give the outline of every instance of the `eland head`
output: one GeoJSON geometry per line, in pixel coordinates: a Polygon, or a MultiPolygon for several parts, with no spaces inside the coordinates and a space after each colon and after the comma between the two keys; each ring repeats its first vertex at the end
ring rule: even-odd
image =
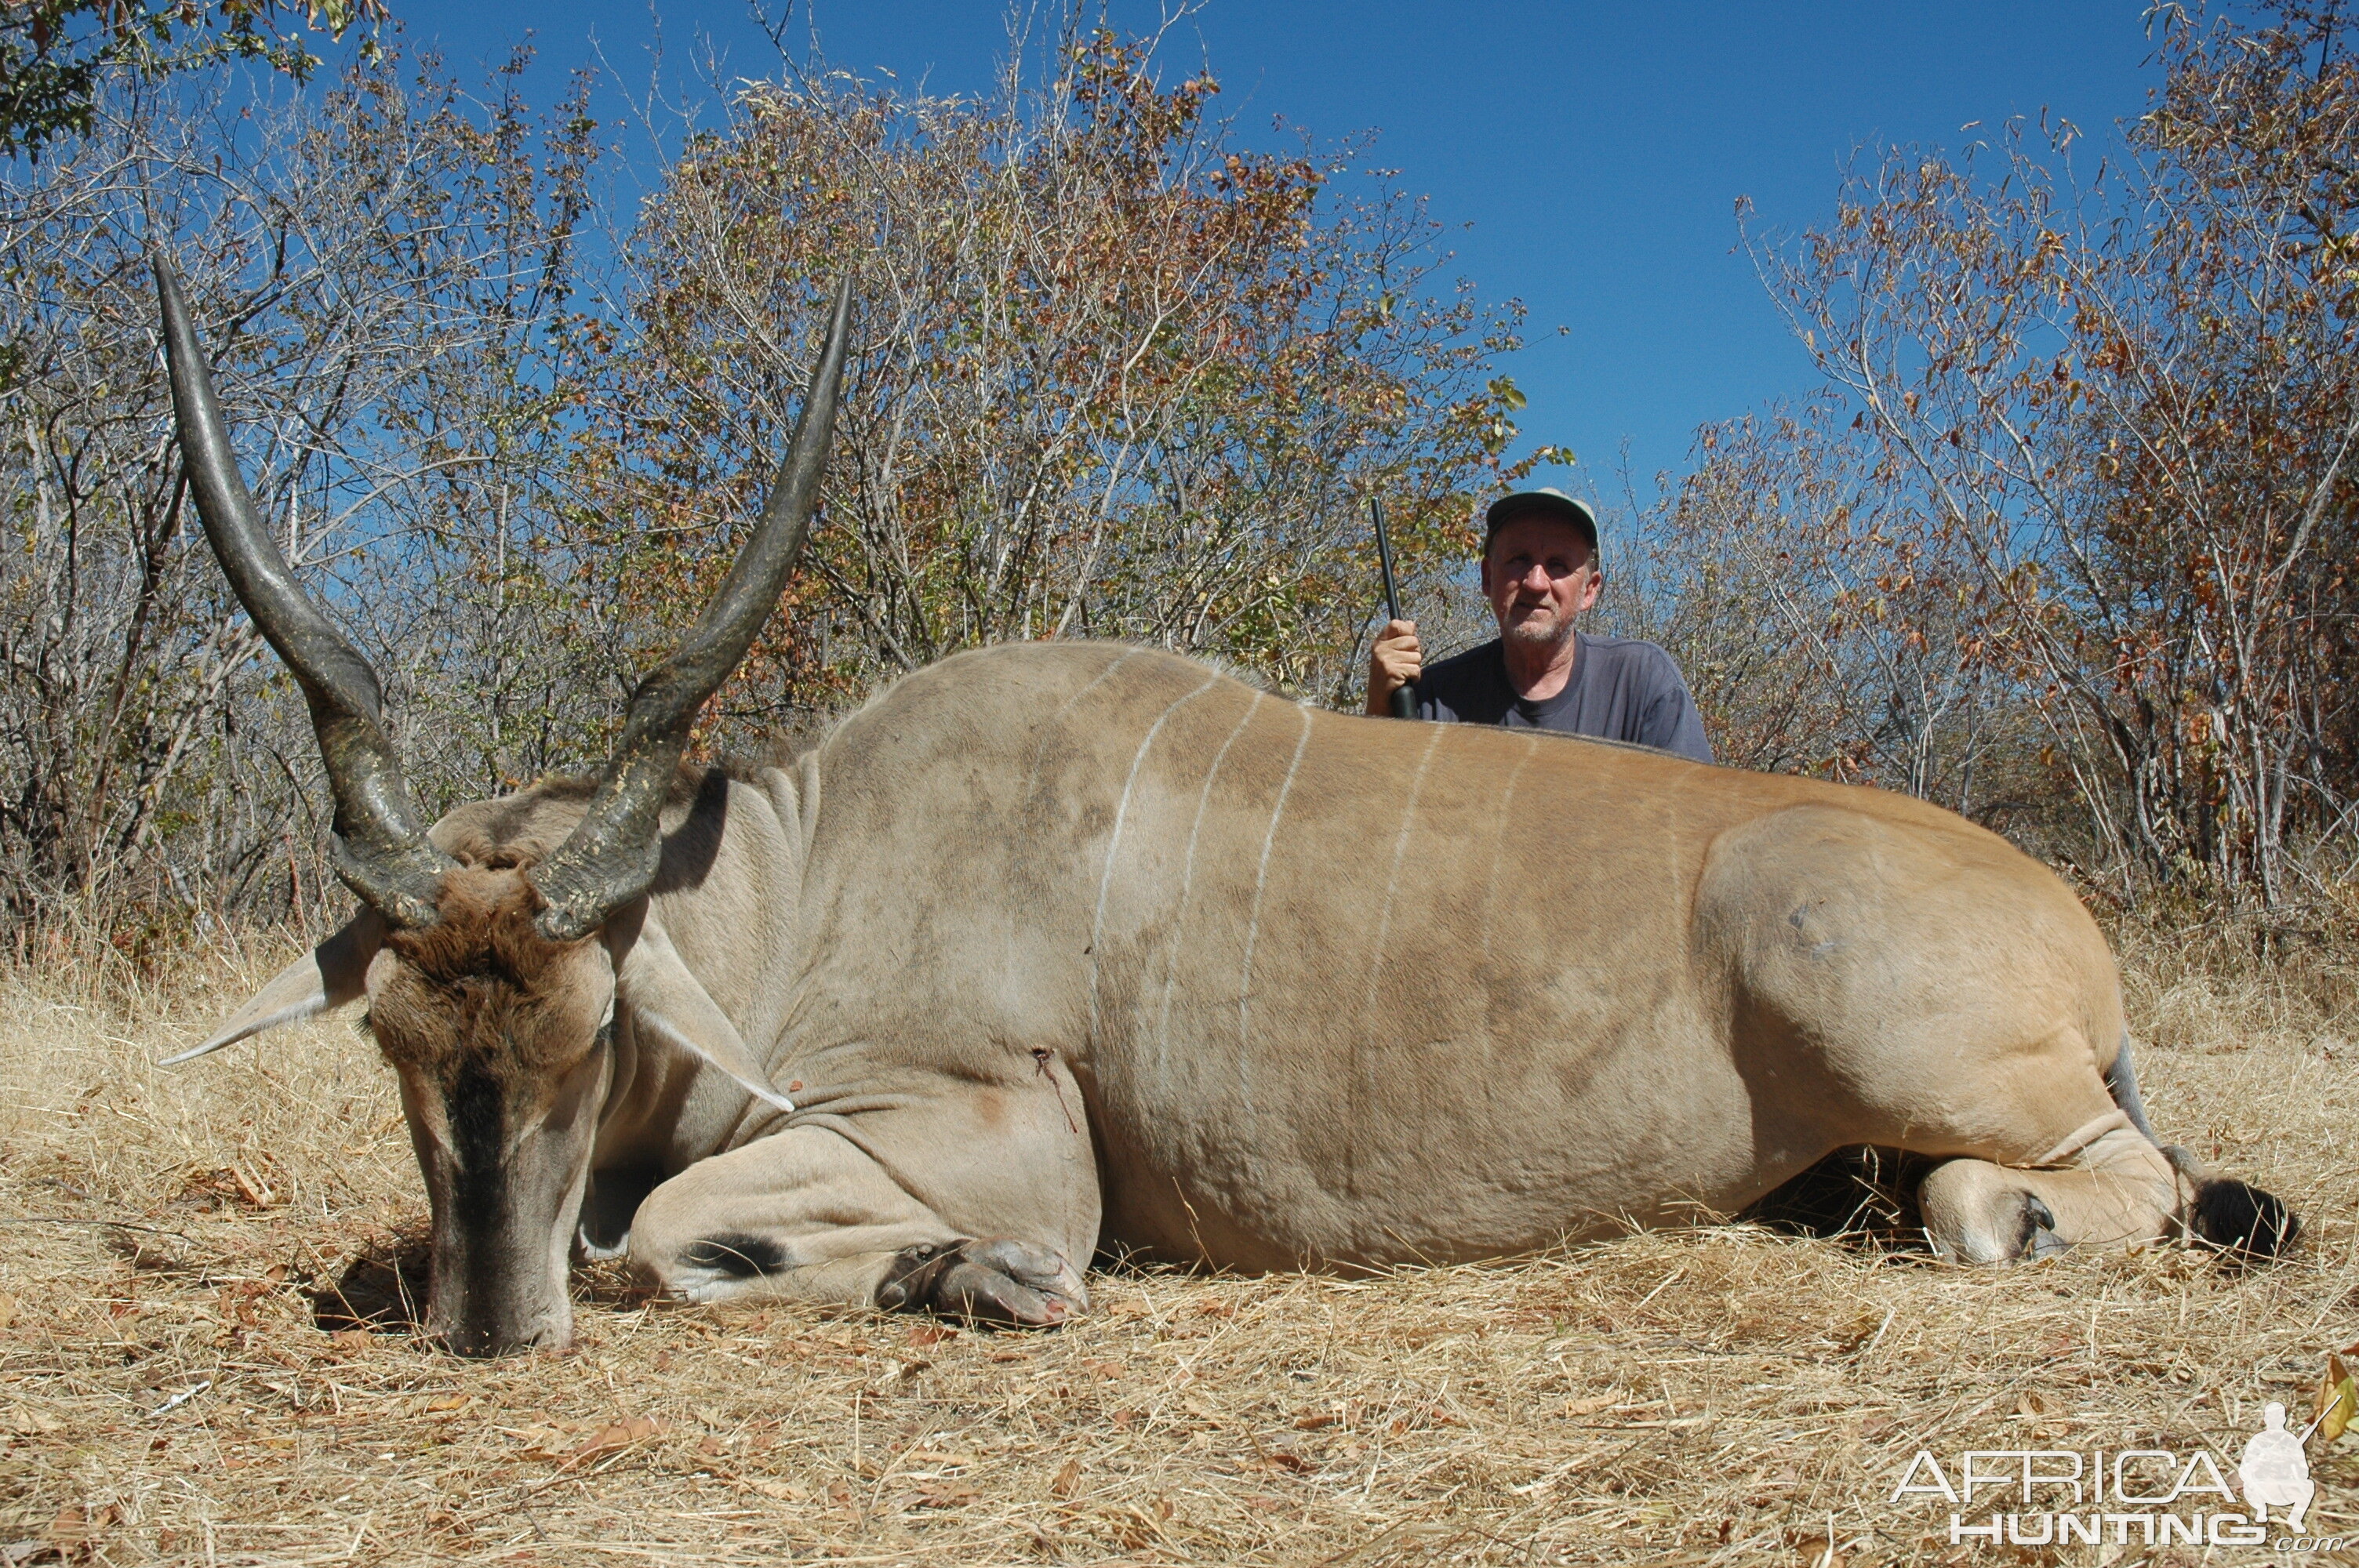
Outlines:
{"type": "Polygon", "coordinates": [[[184,1061],[365,994],[372,1033],[396,1073],[433,1216],[428,1331],[460,1354],[495,1355],[570,1342],[569,1258],[600,1116],[614,1071],[613,1022],[618,992],[689,997],[665,1033],[761,1098],[783,1104],[753,1054],[686,974],[668,941],[643,922],[659,857],[658,816],[701,707],[734,669],[774,606],[803,542],[826,457],[842,375],[851,298],[848,280],[837,290],[826,341],[791,442],[753,535],[684,643],[636,687],[622,735],[570,834],[553,848],[494,846],[447,852],[429,838],[383,721],[379,683],[368,662],[304,592],[259,516],[238,470],[205,359],[172,266],[155,259],[171,388],[185,467],[209,540],[241,602],[304,691],[334,797],[333,865],[364,907],[340,933],[276,979],[184,1061]]]}

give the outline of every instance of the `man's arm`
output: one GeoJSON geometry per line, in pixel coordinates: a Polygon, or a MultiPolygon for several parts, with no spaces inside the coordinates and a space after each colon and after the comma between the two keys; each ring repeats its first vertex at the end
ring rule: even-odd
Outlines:
{"type": "Polygon", "coordinates": [[[1390,620],[1371,648],[1365,711],[1370,716],[1386,717],[1389,712],[1388,703],[1392,693],[1402,686],[1415,684],[1421,673],[1421,647],[1413,621],[1390,620]]]}

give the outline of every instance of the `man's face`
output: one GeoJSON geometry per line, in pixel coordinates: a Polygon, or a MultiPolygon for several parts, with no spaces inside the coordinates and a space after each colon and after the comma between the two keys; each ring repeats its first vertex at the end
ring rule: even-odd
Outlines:
{"type": "Polygon", "coordinates": [[[1576,616],[1593,606],[1603,582],[1588,540],[1574,524],[1545,516],[1526,516],[1508,523],[1493,539],[1482,565],[1481,580],[1504,638],[1526,644],[1559,644],[1572,634],[1576,616]]]}

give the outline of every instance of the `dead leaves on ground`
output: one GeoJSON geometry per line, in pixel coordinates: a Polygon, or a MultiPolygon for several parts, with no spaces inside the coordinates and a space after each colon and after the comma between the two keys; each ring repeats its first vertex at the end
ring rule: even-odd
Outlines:
{"type": "MultiPolygon", "coordinates": [[[[608,1422],[572,1422],[499,1429],[524,1444],[528,1457],[551,1462],[560,1472],[592,1467],[660,1436],[666,1430],[661,1422],[650,1417],[630,1416],[608,1422]]],[[[455,1411],[465,1402],[465,1396],[455,1396],[456,1403],[429,1405],[455,1411]]]]}
{"type": "Polygon", "coordinates": [[[277,1208],[288,1202],[288,1178],[275,1173],[275,1165],[264,1155],[245,1156],[221,1166],[192,1170],[183,1178],[179,1195],[181,1201],[191,1205],[259,1212],[277,1208]]]}

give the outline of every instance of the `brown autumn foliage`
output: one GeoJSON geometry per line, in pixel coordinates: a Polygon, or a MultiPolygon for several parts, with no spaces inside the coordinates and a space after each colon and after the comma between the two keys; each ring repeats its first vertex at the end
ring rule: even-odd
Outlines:
{"type": "Polygon", "coordinates": [[[1515,315],[1437,281],[1433,224],[1343,153],[1239,151],[1207,116],[1208,78],[1158,86],[1146,45],[1084,32],[989,101],[953,101],[799,77],[742,87],[723,128],[690,138],[615,246],[614,289],[592,293],[578,259],[602,144],[582,89],[539,116],[520,100],[521,57],[473,91],[429,61],[364,59],[321,96],[243,103],[234,83],[119,84],[88,138],[0,173],[0,251],[16,282],[0,306],[1,468],[15,501],[0,550],[0,919],[21,953],[36,926],[87,922],[146,955],[244,914],[329,917],[340,897],[322,863],[316,758],[299,701],[230,603],[185,503],[157,362],[146,246],[163,242],[188,272],[256,495],[296,560],[371,652],[430,808],[595,761],[639,667],[677,638],[786,443],[818,298],[851,266],[862,298],[859,363],[813,549],[766,641],[716,708],[714,743],[735,744],[848,705],[891,674],[984,640],[1066,634],[1125,635],[1216,655],[1321,696],[1341,689],[1376,598],[1364,498],[1386,493],[1413,588],[1446,593],[1476,489],[1496,481],[1517,395],[1488,362],[1514,342],[1515,315]]]}
{"type": "Polygon", "coordinates": [[[2319,900],[2347,852],[2359,795],[2359,641],[2353,445],[2359,438],[2359,271],[2348,252],[2359,196],[2359,64],[2342,49],[2334,10],[2288,3],[2250,18],[2164,7],[2156,19],[2160,84],[2118,154],[2083,170],[2078,129],[2060,121],[2013,124],[1960,154],[1897,148],[1854,169],[1834,222],[1791,243],[1756,243],[1766,281],[1827,378],[1833,404],[1773,429],[1744,425],[1702,442],[1698,472],[1651,526],[1673,548],[1755,530],[1742,506],[1777,513],[1768,548],[1790,550],[1803,620],[1830,642],[1820,761],[1973,809],[1974,761],[1995,744],[2011,782],[2047,794],[2049,823],[2078,814],[2071,851],[2095,884],[2129,898],[2154,885],[2201,886],[2272,910],[2319,900]],[[1897,630],[1907,656],[1864,688],[1847,672],[1889,661],[1897,630]]]}
{"type": "Polygon", "coordinates": [[[358,68],[314,100],[245,103],[225,81],[121,84],[87,139],[0,170],[0,479],[9,501],[0,535],[0,925],[17,939],[34,924],[91,920],[141,951],[204,929],[222,913],[318,906],[321,889],[315,749],[302,705],[231,600],[186,500],[163,397],[148,245],[168,247],[189,279],[258,503],[295,559],[372,650],[397,712],[409,716],[412,759],[442,797],[554,764],[563,734],[503,740],[499,723],[525,679],[568,681],[595,704],[594,675],[544,661],[519,676],[517,597],[477,572],[546,505],[550,419],[545,364],[591,156],[577,103],[542,123],[518,101],[516,60],[473,94],[440,70],[389,59],[358,68]]]}
{"type": "MultiPolygon", "coordinates": [[[[734,90],[722,124],[686,138],[626,224],[593,206],[600,135],[579,93],[536,118],[509,68],[473,93],[429,65],[362,61],[329,93],[233,111],[234,87],[122,83],[90,136],[0,178],[0,244],[16,282],[0,306],[10,518],[0,550],[0,898],[11,928],[86,919],[145,953],[239,913],[331,913],[303,716],[196,546],[163,421],[140,249],[162,236],[190,267],[264,507],[377,659],[429,802],[440,806],[595,758],[636,671],[681,630],[785,442],[822,295],[849,268],[859,286],[863,351],[808,567],[712,722],[716,746],[823,719],[899,671],[981,641],[1073,634],[1133,637],[1224,659],[1318,699],[1351,703],[1376,596],[1364,501],[1387,500],[1417,613],[1472,632],[1462,562],[1478,502],[1529,467],[1505,461],[1521,395],[1496,370],[1518,319],[1440,279],[1431,222],[1345,147],[1242,148],[1213,117],[1215,81],[1158,75],[1153,42],[1075,27],[980,99],[948,99],[798,68],[734,90]],[[592,292],[576,259],[580,232],[608,223],[612,285],[592,292]]],[[[1703,427],[1691,470],[1612,532],[1613,617],[1681,656],[1725,760],[1908,789],[2008,830],[2104,898],[2158,908],[2253,907],[2277,933],[2325,933],[2359,815],[2352,473],[2359,267],[2349,254],[2359,79],[2327,13],[2295,5],[2231,16],[2158,14],[2154,103],[2093,169],[2072,126],[2018,124],[1959,154],[1901,149],[1860,164],[1829,227],[1756,254],[1828,384],[1799,405],[1703,427]]]]}
{"type": "Polygon", "coordinates": [[[1467,291],[1437,288],[1435,227],[1414,203],[1353,172],[1357,150],[1245,151],[1207,116],[1219,87],[1204,74],[1160,86],[1147,43],[1093,30],[1071,37],[1035,82],[1014,63],[993,97],[941,99],[813,74],[742,87],[724,126],[690,140],[629,235],[631,332],[591,378],[580,491],[600,502],[569,515],[565,546],[600,576],[620,618],[669,639],[752,506],[799,398],[821,301],[848,270],[860,299],[859,353],[817,529],[789,608],[724,700],[741,719],[836,707],[887,678],[976,643],[1050,636],[1115,636],[1219,656],[1304,692],[1341,697],[1373,601],[1365,496],[1385,495],[1410,577],[1438,589],[1466,554],[1470,492],[1496,481],[1515,389],[1484,374],[1490,359],[1515,346],[1516,308],[1480,309],[1467,291]]]}

